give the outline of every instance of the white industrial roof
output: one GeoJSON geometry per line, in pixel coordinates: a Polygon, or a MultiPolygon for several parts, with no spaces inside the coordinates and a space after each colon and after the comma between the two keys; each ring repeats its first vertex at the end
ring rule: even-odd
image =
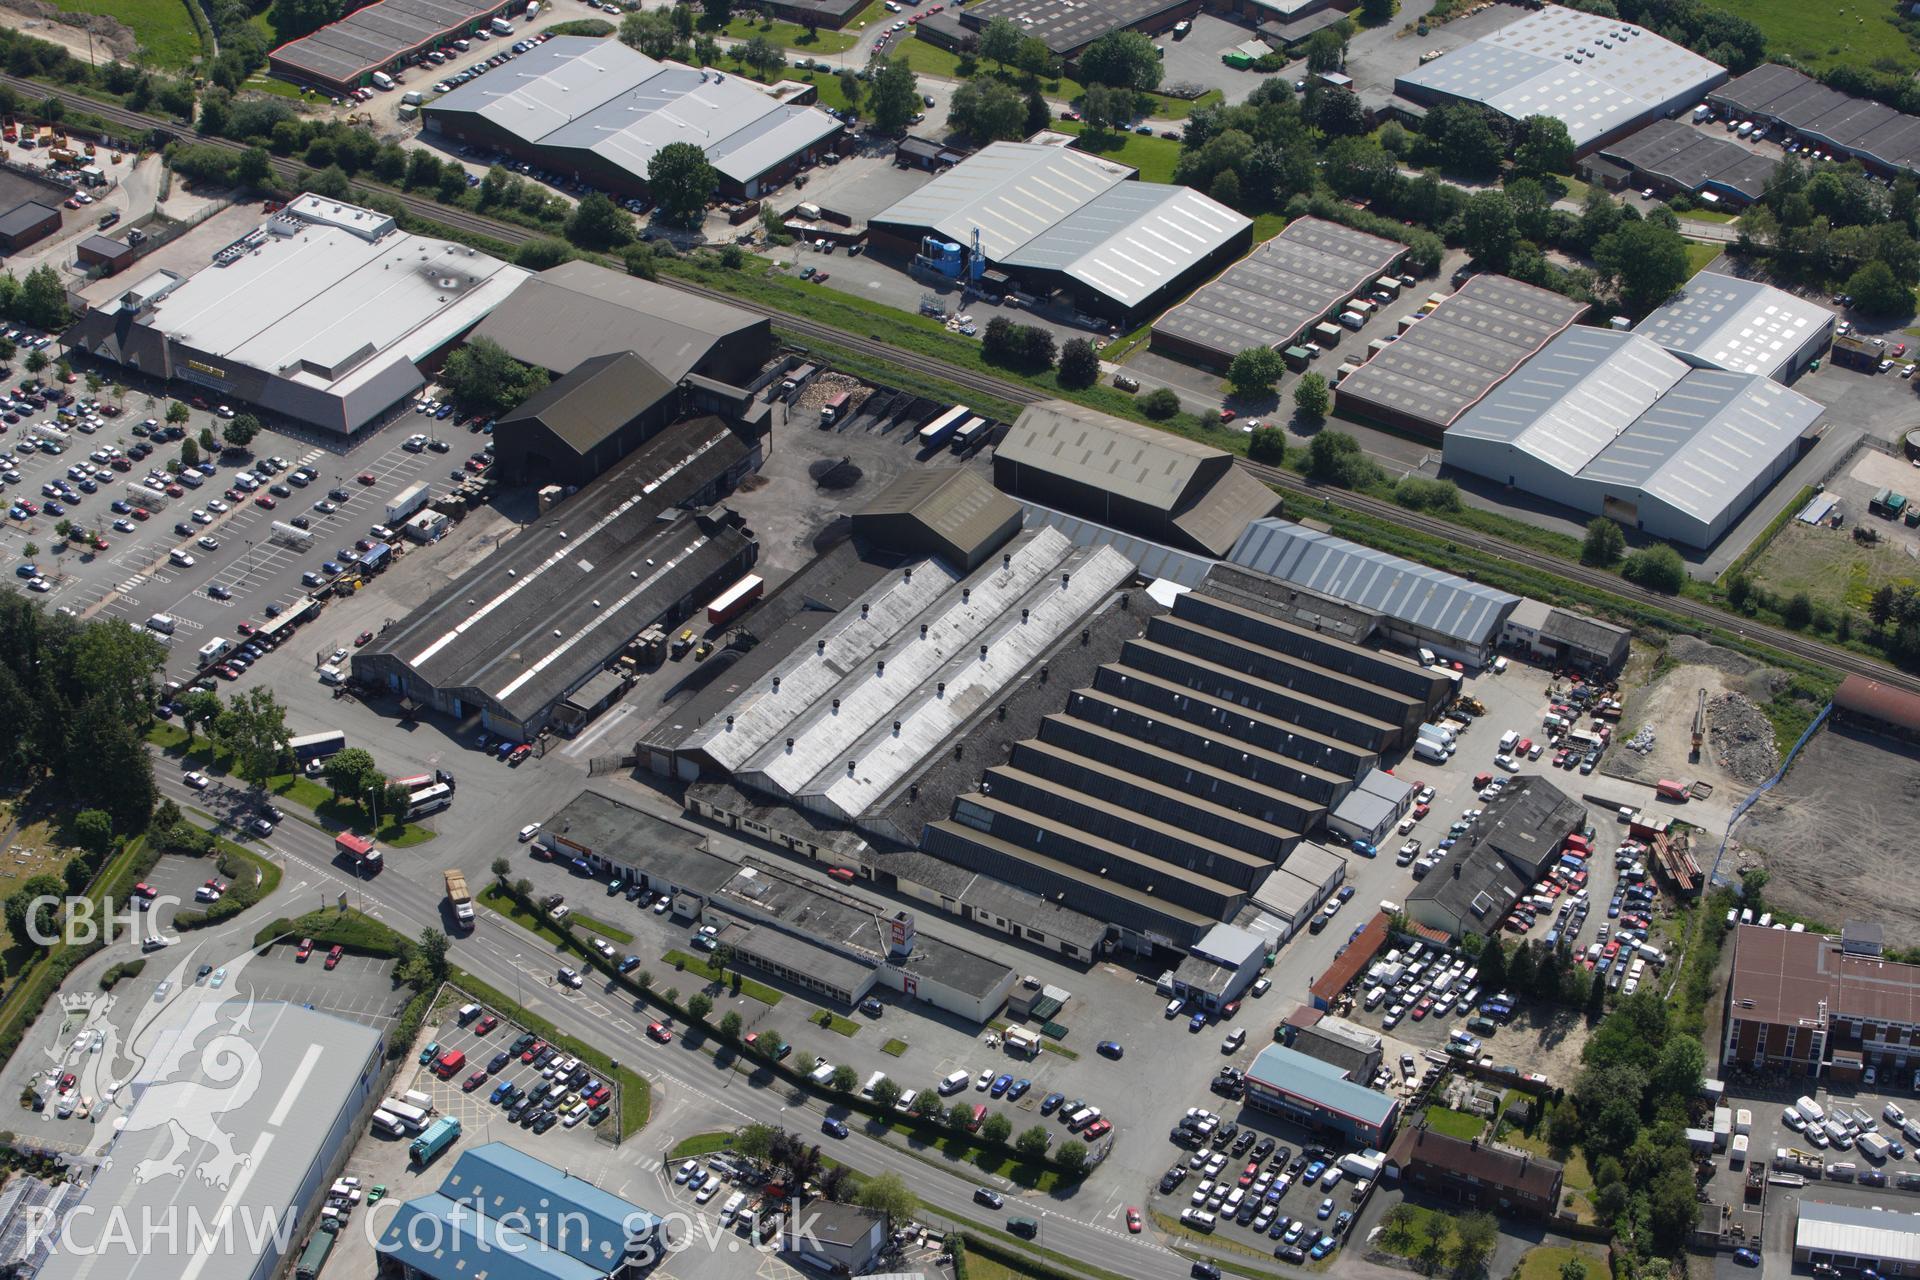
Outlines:
{"type": "Polygon", "coordinates": [[[817,108],[784,104],[765,87],[737,75],[652,59],[616,41],[579,37],[558,37],[431,103],[428,114],[476,116],[532,145],[590,151],[636,175],[645,176],[653,154],[668,144],[688,141],[705,149],[709,162],[726,177],[744,183],[831,135],[842,126],[817,108]]]}
{"type": "Polygon", "coordinates": [[[1107,190],[1000,261],[1006,266],[1056,269],[1129,306],[1142,303],[1201,258],[1217,250],[1251,225],[1251,220],[1191,188],[1126,181],[1107,190]]]}
{"type": "Polygon", "coordinates": [[[1920,1264],[1920,1214],[1825,1202],[1803,1200],[1799,1203],[1795,1234],[1795,1251],[1804,1250],[1911,1265],[1920,1264]]]}
{"type": "Polygon", "coordinates": [[[1453,425],[1447,439],[1488,441],[1513,446],[1568,475],[1620,489],[1638,489],[1699,520],[1710,522],[1819,418],[1823,410],[1818,403],[1760,376],[1692,368],[1635,333],[1577,327],[1562,333],[1453,425]]]}
{"type": "Polygon", "coordinates": [[[1565,122],[1575,147],[1583,147],[1679,96],[1704,92],[1724,79],[1726,69],[1635,24],[1555,5],[1547,7],[1400,77],[1399,84],[1480,103],[1515,119],[1545,114],[1565,122]]]}
{"type": "Polygon", "coordinates": [[[393,365],[395,357],[418,361],[472,326],[527,278],[528,273],[468,247],[396,231],[369,238],[366,224],[350,215],[367,212],[326,202],[341,213],[327,224],[277,216],[247,252],[202,269],[159,299],[146,322],[175,341],[201,352],[340,396],[393,365]]]}
{"type": "Polygon", "coordinates": [[[1023,143],[996,141],[876,216],[872,221],[930,227],[962,246],[971,246],[975,230],[979,232],[985,257],[997,262],[1087,205],[1095,196],[1127,180],[1133,170],[1075,150],[1023,143]]]}
{"type": "Polygon", "coordinates": [[[1825,334],[1833,325],[1834,313],[1817,304],[1766,284],[1713,272],[1702,272],[1689,281],[1675,297],[1646,317],[1633,329],[1685,361],[1734,372],[1776,377],[1813,336],[1825,334]]]}

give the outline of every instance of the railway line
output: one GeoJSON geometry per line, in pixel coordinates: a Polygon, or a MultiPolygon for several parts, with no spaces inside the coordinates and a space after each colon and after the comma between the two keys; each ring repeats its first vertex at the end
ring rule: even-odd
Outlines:
{"type": "MultiPolygon", "coordinates": [[[[1798,660],[1873,679],[1911,693],[1920,693],[1920,678],[1863,655],[1705,604],[1648,590],[1611,574],[1433,518],[1369,496],[1342,490],[1337,494],[1340,505],[1459,547],[1563,578],[1697,624],[1748,636],[1798,660]]],[[[860,336],[686,281],[662,279],[662,285],[770,317],[787,333],[835,345],[976,392],[1017,404],[1030,404],[1045,398],[1036,388],[963,368],[894,346],[875,336],[860,336]]],[[[195,135],[173,122],[2,73],[0,81],[31,100],[60,99],[72,110],[84,111],[143,135],[158,129],[237,153],[248,148],[230,140],[195,135]]],[[[517,247],[539,236],[539,232],[382,185],[380,192],[420,219],[517,247]]],[[[1297,498],[1326,498],[1326,492],[1288,471],[1242,459],[1238,465],[1274,489],[1297,498]]],[[[291,183],[305,175],[303,164],[275,157],[273,171],[291,183]]]]}

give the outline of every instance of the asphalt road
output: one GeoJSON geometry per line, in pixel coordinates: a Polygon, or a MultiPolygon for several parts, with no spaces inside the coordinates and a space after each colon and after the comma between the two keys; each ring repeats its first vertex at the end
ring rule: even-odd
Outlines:
{"type": "MultiPolygon", "coordinates": [[[[810,1102],[793,1106],[779,1089],[759,1087],[680,1046],[662,1047],[644,1037],[648,1015],[623,995],[594,982],[578,992],[555,986],[552,954],[534,938],[483,913],[473,933],[452,938],[455,962],[572,1034],[587,1038],[648,1077],[657,1099],[708,1121],[708,1128],[763,1121],[810,1134],[826,1111],[810,1102]]],[[[330,896],[339,892],[409,937],[427,928],[445,929],[444,892],[435,860],[429,866],[403,850],[392,861],[415,864],[411,874],[394,864],[372,881],[359,882],[334,863],[331,836],[290,815],[272,838],[254,843],[280,859],[306,892],[330,896]]],[[[1187,1275],[1188,1261],[1150,1238],[1076,1219],[1074,1202],[1021,1199],[1017,1211],[1043,1221],[1041,1243],[1048,1248],[1121,1275],[1149,1280],[1187,1275]]],[[[897,1172],[934,1215],[944,1212],[975,1222],[983,1219],[971,1199],[972,1184],[857,1128],[832,1153],[866,1173],[897,1172]]],[[[177,802],[206,810],[221,798],[188,789],[168,761],[161,761],[157,770],[160,791],[177,802]]]]}

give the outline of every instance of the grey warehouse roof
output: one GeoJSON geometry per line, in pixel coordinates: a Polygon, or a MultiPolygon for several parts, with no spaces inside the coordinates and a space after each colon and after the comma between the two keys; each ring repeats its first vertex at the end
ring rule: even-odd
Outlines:
{"type": "MultiPolygon", "coordinates": [[[[55,1252],[38,1273],[49,1280],[167,1280],[251,1280],[261,1259],[255,1248],[195,1247],[184,1232],[170,1245],[156,1243],[133,1224],[170,1221],[183,1229],[189,1214],[214,1232],[230,1212],[236,1221],[289,1222],[309,1207],[296,1199],[315,1166],[332,1158],[324,1148],[336,1123],[365,1097],[381,1034],[369,1026],[288,1003],[255,1003],[248,992],[188,987],[172,1006],[125,1047],[142,1066],[132,1085],[134,1098],[106,1162],[86,1190],[83,1212],[70,1220],[55,1252]],[[189,1131],[182,1173],[139,1180],[139,1172],[149,1159],[161,1167],[183,1153],[169,1154],[179,1132],[169,1123],[198,1091],[200,1126],[189,1131]],[[222,1146],[237,1162],[223,1165],[222,1146]]],[[[236,971],[235,982],[244,987],[251,981],[236,971]]]]}
{"type": "Polygon", "coordinates": [[[1634,24],[1558,6],[1549,6],[1398,78],[1398,92],[1428,93],[1480,103],[1515,120],[1546,114],[1564,122],[1576,148],[1582,148],[1679,97],[1702,94],[1725,79],[1726,69],[1634,24]]]}
{"type": "Polygon", "coordinates": [[[1392,411],[1442,431],[1555,335],[1576,321],[1587,308],[1563,295],[1498,275],[1478,274],[1344,380],[1335,393],[1343,407],[1392,411]]]}
{"type": "Polygon", "coordinates": [[[427,114],[444,118],[472,115],[532,146],[590,151],[644,179],[652,156],[669,143],[690,142],[701,147],[715,170],[742,184],[840,130],[840,124],[819,109],[781,103],[756,82],[728,73],[656,61],[617,41],[565,35],[547,41],[501,67],[427,104],[427,114]]]}
{"type": "Polygon", "coordinates": [[[499,426],[537,419],[580,454],[587,454],[643,410],[671,394],[673,387],[642,358],[630,351],[591,357],[523,402],[500,420],[499,426]]]}
{"type": "Polygon", "coordinates": [[[1599,154],[1645,174],[1661,178],[1695,194],[1712,187],[1731,191],[1750,201],[1761,198],[1778,161],[1741,146],[1725,137],[1702,131],[1681,120],[1661,119],[1617,142],[1604,146],[1599,154]]]}
{"type": "Polygon", "coordinates": [[[1689,363],[1728,371],[1774,377],[1815,337],[1824,342],[1832,327],[1835,315],[1824,307],[1766,284],[1708,271],[1695,276],[1673,298],[1642,320],[1634,331],[1689,363]]]}
{"type": "Polygon", "coordinates": [[[873,223],[931,230],[967,247],[978,231],[985,258],[1002,266],[1059,271],[1128,306],[1139,304],[1250,226],[1250,220],[1190,188],[1128,181],[1132,169],[1069,148],[996,141],[873,218],[873,223]]]}
{"type": "Polygon", "coordinates": [[[1562,334],[1454,425],[1447,438],[1507,444],[1564,473],[1620,490],[1639,490],[1707,524],[1821,417],[1822,406],[1763,377],[1691,368],[1637,333],[1577,328],[1562,334]]]}
{"type": "Polygon", "coordinates": [[[725,337],[769,322],[744,310],[575,259],[526,280],[490,312],[473,336],[497,342],[518,360],[564,374],[590,357],[631,350],[672,383],[684,378],[725,337]]]}
{"type": "Polygon", "coordinates": [[[1020,26],[1022,35],[1042,40],[1054,54],[1068,55],[1109,32],[1131,28],[1180,4],[1182,0],[989,0],[966,8],[968,36],[996,17],[1006,17],[1020,26]]]}
{"type": "Polygon", "coordinates": [[[329,25],[271,51],[271,60],[325,80],[348,83],[439,35],[460,30],[498,8],[498,0],[378,0],[329,25]]]}
{"type": "Polygon", "coordinates": [[[1155,334],[1177,338],[1209,349],[1227,358],[1252,347],[1277,347],[1294,341],[1301,332],[1390,269],[1405,251],[1404,245],[1319,218],[1303,217],[1288,224],[1283,231],[1199,290],[1153,325],[1155,334]]]}
{"type": "Polygon", "coordinates": [[[532,714],[591,674],[606,656],[679,597],[696,588],[741,548],[743,535],[725,526],[709,532],[692,518],[667,519],[681,501],[699,492],[745,456],[750,446],[716,418],[702,418],[670,428],[451,582],[355,656],[356,666],[381,658],[393,660],[436,689],[472,691],[470,698],[488,698],[520,719],[532,714]]]}
{"type": "Polygon", "coordinates": [[[1518,597],[1275,517],[1253,521],[1227,558],[1234,563],[1475,646],[1486,644],[1496,637],[1518,597]]]}
{"type": "Polygon", "coordinates": [[[1890,168],[1920,170],[1920,119],[1879,103],[1851,97],[1814,80],[1797,70],[1770,62],[1720,87],[1712,97],[1737,109],[1743,116],[1780,121],[1800,135],[1872,159],[1890,168]]]}

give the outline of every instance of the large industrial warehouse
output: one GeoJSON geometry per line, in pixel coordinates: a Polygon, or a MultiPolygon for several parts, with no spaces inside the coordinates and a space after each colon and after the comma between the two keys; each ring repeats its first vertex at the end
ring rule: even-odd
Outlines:
{"type": "Polygon", "coordinates": [[[1763,197],[1778,161],[1722,136],[1717,136],[1679,120],[1659,119],[1633,134],[1601,147],[1595,156],[1622,166],[1634,188],[1650,187],[1663,196],[1684,193],[1737,209],[1763,197]]]}
{"type": "Polygon", "coordinates": [[[1920,173],[1920,119],[1876,102],[1850,96],[1822,84],[1798,70],[1769,62],[1720,87],[1707,100],[1719,114],[1783,128],[1802,140],[1862,161],[1871,169],[1882,174],[1920,173]]]}
{"type": "Polygon", "coordinates": [[[1767,284],[1705,270],[1688,281],[1674,297],[1643,319],[1633,330],[1692,366],[1762,376],[1788,384],[1809,366],[1831,342],[1836,316],[1825,307],[1767,284]]]}
{"type": "Polygon", "coordinates": [[[999,445],[994,458],[995,483],[1004,493],[1083,516],[1183,550],[1218,557],[1226,553],[1250,522],[1270,514],[1280,505],[1276,493],[1237,467],[1227,452],[1066,401],[1054,400],[1027,406],[999,445]]]}
{"type": "Polygon", "coordinates": [[[817,107],[788,104],[765,86],[740,76],[654,60],[617,41],[565,35],[546,41],[488,74],[424,105],[424,129],[579,177],[604,191],[644,195],[650,159],[669,143],[688,142],[700,146],[719,175],[722,196],[755,199],[830,150],[843,125],[817,107]]]}
{"type": "Polygon", "coordinates": [[[427,385],[422,371],[527,280],[529,273],[465,246],[400,231],[389,215],[309,194],[297,198],[188,278],[160,269],[129,285],[115,305],[95,307],[65,336],[69,345],[161,380],[178,380],[203,387],[222,400],[247,403],[327,432],[351,435],[427,385]]]}
{"type": "Polygon", "coordinates": [[[1374,281],[1397,266],[1407,246],[1322,219],[1302,216],[1154,323],[1151,341],[1154,350],[1222,370],[1244,349],[1289,347],[1301,341],[1310,328],[1337,315],[1350,298],[1368,293],[1374,281]]]}
{"type": "Polygon", "coordinates": [[[459,720],[477,712],[484,728],[526,741],[550,723],[575,728],[592,709],[568,706],[568,697],[599,674],[633,637],[651,625],[676,623],[751,568],[758,549],[746,532],[703,511],[759,465],[764,443],[709,416],[681,422],[660,433],[611,471],[546,512],[534,524],[466,571],[352,656],[354,680],[382,687],[459,720]]]}
{"type": "Polygon", "coordinates": [[[1429,105],[1451,102],[1475,102],[1517,122],[1536,114],[1563,121],[1577,151],[1583,153],[1696,102],[1728,78],[1726,69],[1638,25],[1552,4],[1397,78],[1394,92],[1412,102],[1429,105]]]}
{"type": "Polygon", "coordinates": [[[996,17],[1005,17],[1021,26],[1023,35],[1041,40],[1054,56],[1070,61],[1095,40],[1112,32],[1130,30],[1151,34],[1167,30],[1183,18],[1191,18],[1202,9],[1199,0],[983,0],[972,5],[947,7],[946,11],[924,15],[914,28],[917,38],[962,53],[976,47],[979,33],[996,17]]]}
{"type": "Polygon", "coordinates": [[[430,50],[460,36],[483,28],[494,18],[515,16],[527,7],[521,0],[376,0],[339,20],[271,51],[268,64],[275,75],[340,96],[369,84],[375,71],[398,72],[430,50]]]}
{"type": "Polygon", "coordinates": [[[909,258],[921,256],[927,238],[954,247],[949,256],[956,267],[978,253],[988,266],[1000,269],[1042,297],[1063,291],[1079,310],[1124,326],[1137,323],[1250,244],[1252,220],[1188,187],[1133,181],[1133,169],[1065,147],[996,141],[870,219],[872,247],[909,258]]]}
{"type": "MultiPolygon", "coordinates": [[[[182,1032],[187,1015],[176,1012],[146,1030],[137,1072],[127,1083],[131,1106],[120,1118],[102,1162],[38,1275],[48,1280],[138,1276],[162,1280],[266,1280],[279,1270],[296,1228],[311,1210],[357,1135],[381,1077],[383,1035],[370,1026],[287,1002],[252,1003],[250,1016],[225,1018],[211,1045],[226,1049],[202,1051],[182,1032]],[[242,1188],[253,1227],[248,1248],[213,1248],[242,1188]],[[218,1110],[213,1142],[195,1128],[188,1143],[173,1122],[197,1101],[201,1122],[211,1121],[218,1110]],[[202,1223],[215,1235],[196,1247],[187,1221],[202,1223]],[[177,1170],[173,1176],[141,1176],[147,1163],[177,1170]]],[[[185,1007],[224,995],[201,985],[185,1007]]],[[[243,995],[228,1003],[235,1015],[249,1002],[243,995]]],[[[250,1230],[236,1221],[236,1234],[250,1230]]]]}
{"type": "Polygon", "coordinates": [[[1340,383],[1335,396],[1340,416],[1375,420],[1422,438],[1438,441],[1450,424],[1549,341],[1578,320],[1588,308],[1561,294],[1497,275],[1481,274],[1471,279],[1340,383]]]}
{"type": "Polygon", "coordinates": [[[1815,435],[1821,405],[1761,375],[1693,367],[1637,333],[1575,328],[1562,334],[1453,424],[1444,437],[1445,464],[1584,512],[1606,515],[1635,530],[1695,547],[1710,547],[1754,500],[1785,473],[1815,435]]]}

